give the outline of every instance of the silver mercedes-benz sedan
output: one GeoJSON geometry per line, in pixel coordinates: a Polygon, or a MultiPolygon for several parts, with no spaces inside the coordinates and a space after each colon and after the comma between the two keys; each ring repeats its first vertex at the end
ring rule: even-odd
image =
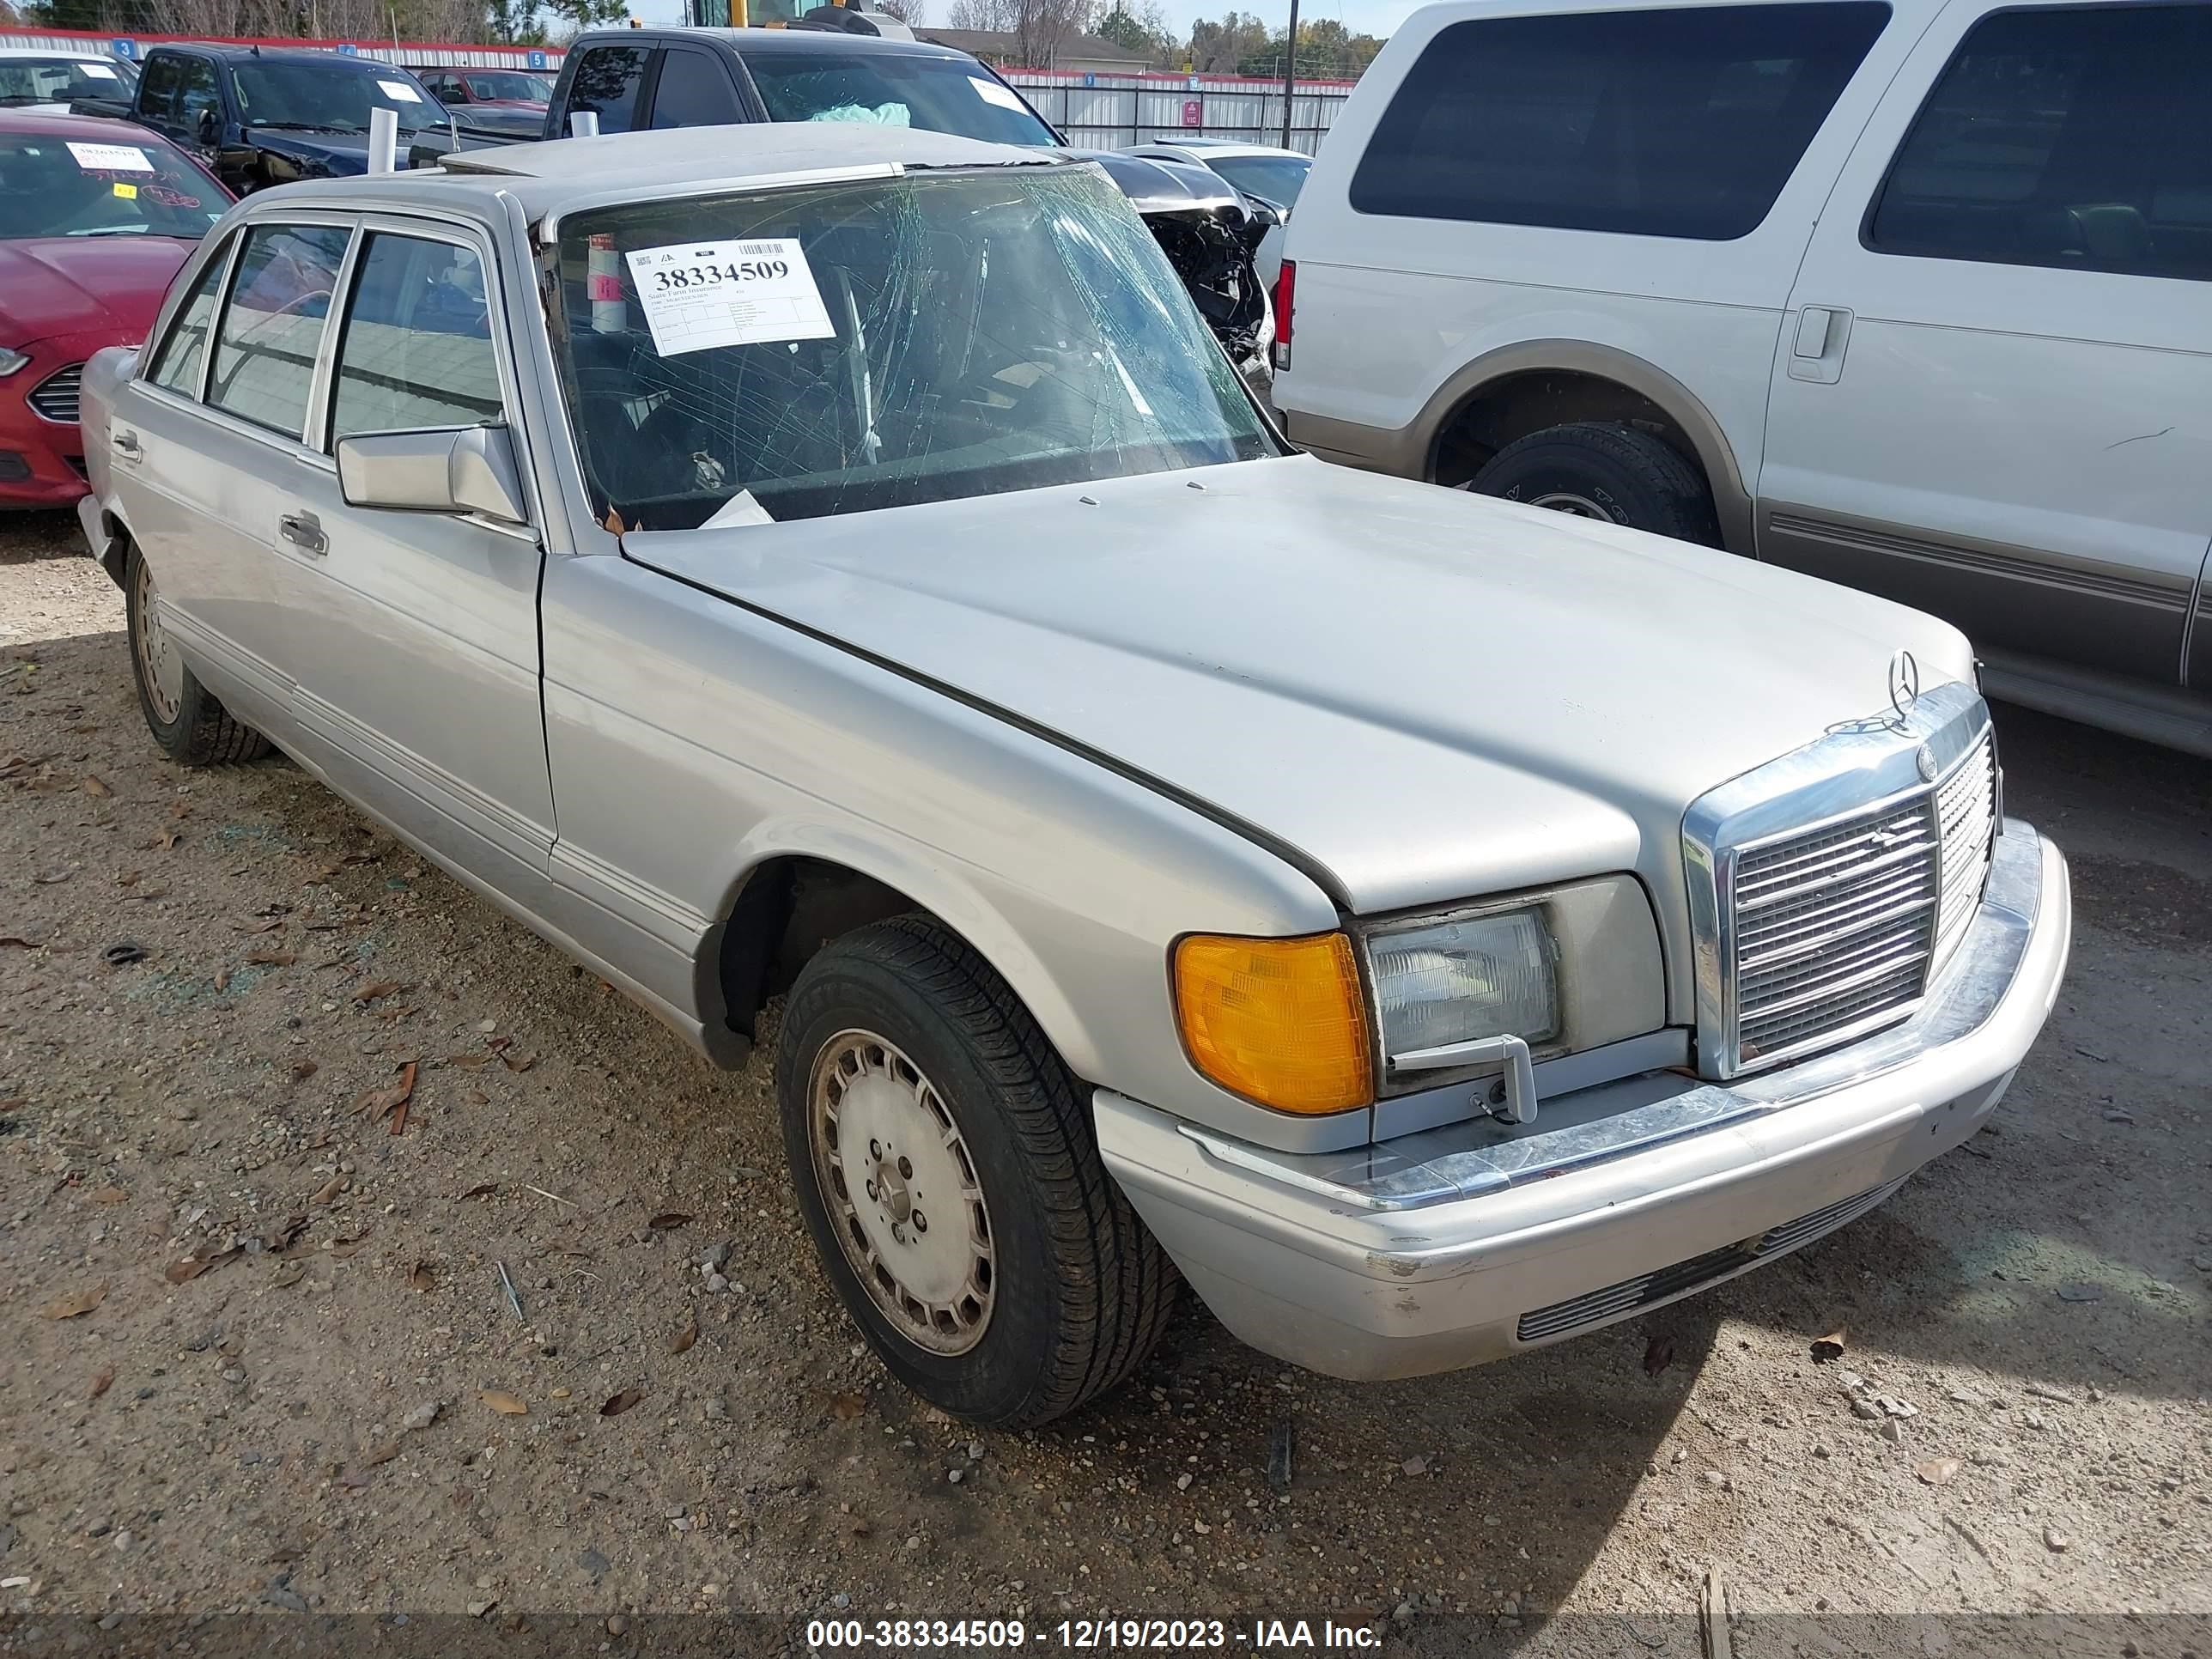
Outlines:
{"type": "Polygon", "coordinates": [[[127,590],[131,657],[154,738],[182,762],[244,761],[270,744],[649,1008],[720,1065],[742,1063],[770,1000],[782,999],[775,1076],[793,1184],[830,1278],[890,1370],[947,1411],[1001,1425],[1045,1421],[1129,1376],[1162,1330],[1179,1274],[1247,1342],[1329,1374],[1386,1378],[1483,1362],[1618,1320],[1765,1262],[1858,1216],[1984,1121],[2048,1013],[2069,950],[2068,874],[2055,848],[2002,811],[2001,772],[1967,642],[1927,616],[1705,549],[1321,464],[1291,453],[1253,403],[1134,212],[1095,166],[915,131],[819,125],[646,133],[473,152],[443,170],[276,188],[234,208],[180,276],[148,346],[96,357],[84,379],[90,548],[127,590]]]}

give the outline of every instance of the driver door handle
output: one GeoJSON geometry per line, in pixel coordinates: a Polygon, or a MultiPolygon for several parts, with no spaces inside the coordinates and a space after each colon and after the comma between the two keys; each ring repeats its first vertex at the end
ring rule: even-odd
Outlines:
{"type": "Polygon", "coordinates": [[[143,452],[139,440],[135,433],[126,429],[114,431],[111,442],[112,450],[118,459],[134,464],[143,459],[143,452]]]}
{"type": "Polygon", "coordinates": [[[327,551],[327,539],[314,513],[302,511],[283,514],[279,520],[279,533],[284,539],[310,554],[320,556],[327,551]]]}

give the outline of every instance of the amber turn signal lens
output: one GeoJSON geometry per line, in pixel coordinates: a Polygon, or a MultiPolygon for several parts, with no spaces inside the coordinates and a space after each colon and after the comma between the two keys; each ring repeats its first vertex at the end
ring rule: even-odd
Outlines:
{"type": "Polygon", "coordinates": [[[1188,1051],[1199,1070],[1212,1080],[1259,1103],[1286,1112],[1322,1114],[1368,1105],[1373,1097],[1370,1048],[1364,1004],[1350,942],[1341,933],[1287,939],[1268,939],[1194,935],[1182,939],[1174,951],[1173,975],[1178,1024],[1188,1051]]]}

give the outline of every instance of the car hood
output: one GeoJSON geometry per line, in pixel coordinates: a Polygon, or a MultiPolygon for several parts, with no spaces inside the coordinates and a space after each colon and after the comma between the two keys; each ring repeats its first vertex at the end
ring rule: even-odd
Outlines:
{"type": "Polygon", "coordinates": [[[1688,803],[1727,779],[1820,737],[1832,724],[1885,709],[1889,660],[1909,647],[1928,684],[1972,677],[1971,653],[1955,629],[1902,606],[1708,549],[1297,456],[792,524],[626,536],[630,559],[827,636],[1059,736],[1242,824],[1291,854],[1351,911],[1370,914],[1626,869],[1639,872],[1682,925],[1680,823],[1688,803]]]}
{"type": "Polygon", "coordinates": [[[91,333],[109,333],[116,344],[142,341],[152,326],[168,285],[195,245],[181,240],[153,235],[0,240],[0,326],[7,330],[6,343],[19,345],[42,339],[91,333]]]}
{"type": "MultiPolygon", "coordinates": [[[[247,135],[253,147],[265,155],[281,157],[291,164],[298,178],[341,177],[367,173],[368,135],[333,132],[329,134],[255,129],[247,135]]],[[[402,133],[399,141],[403,148],[409,141],[409,135],[402,133]]]]}

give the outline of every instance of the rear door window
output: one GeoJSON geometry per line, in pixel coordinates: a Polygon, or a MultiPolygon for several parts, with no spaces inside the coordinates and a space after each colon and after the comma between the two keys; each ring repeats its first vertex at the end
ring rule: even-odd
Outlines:
{"type": "Polygon", "coordinates": [[[1361,213],[1726,240],[1757,228],[1891,15],[1879,0],[1830,0],[1804,4],[1717,6],[1481,19],[1449,25],[1431,40],[1382,116],[1353,177],[1350,202],[1361,213]]]}
{"type": "Polygon", "coordinates": [[[220,326],[207,393],[208,404],[295,441],[301,436],[318,354],[350,232],[342,227],[261,225],[250,229],[220,326]]]}
{"type": "Polygon", "coordinates": [[[2212,281],[2212,6],[2177,5],[2007,11],[1984,19],[1969,32],[1907,134],[1869,217],[1864,240],[1875,252],[2212,281]]]}
{"type": "Polygon", "coordinates": [[[201,366],[219,289],[227,268],[228,246],[210,257],[185,301],[176,313],[169,332],[150,365],[149,379],[156,385],[190,398],[198,397],[201,366]]]}
{"type": "Polygon", "coordinates": [[[567,112],[591,112],[597,114],[601,134],[630,131],[635,124],[638,100],[650,53],[644,46],[595,46],[584,53],[571,82],[567,112]]]}

